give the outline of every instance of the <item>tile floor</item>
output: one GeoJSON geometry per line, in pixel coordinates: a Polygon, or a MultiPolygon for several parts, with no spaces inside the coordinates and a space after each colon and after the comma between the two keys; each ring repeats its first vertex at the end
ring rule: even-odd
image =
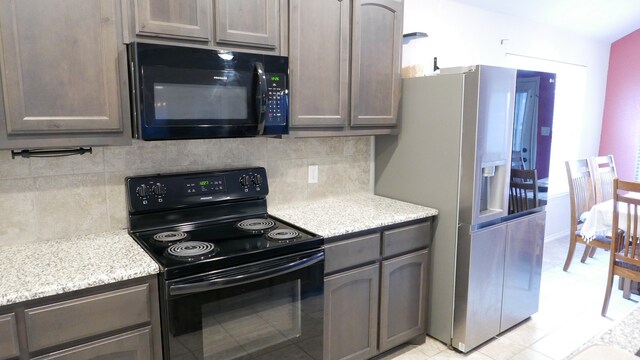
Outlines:
{"type": "Polygon", "coordinates": [[[500,360],[504,359],[533,360],[565,359],[593,337],[601,335],[633,310],[640,300],[639,295],[632,295],[630,300],[622,299],[622,291],[617,289],[617,278],[614,282],[614,287],[606,319],[600,316],[608,268],[609,253],[599,249],[593,258],[588,259],[586,263],[579,263],[584,247],[579,244],[568,272],[562,271],[569,241],[563,239],[545,242],[543,261],[540,304],[539,312],[518,325],[465,355],[449,349],[443,343],[428,337],[424,345],[407,345],[381,355],[379,360],[418,360],[469,359],[500,360]]]}

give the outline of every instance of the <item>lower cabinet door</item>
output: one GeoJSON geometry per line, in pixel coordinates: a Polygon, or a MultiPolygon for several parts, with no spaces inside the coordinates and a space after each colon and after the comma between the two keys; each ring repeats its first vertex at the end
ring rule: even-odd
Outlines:
{"type": "Polygon", "coordinates": [[[325,360],[350,359],[348,360],[367,359],[377,354],[377,343],[379,279],[379,265],[375,264],[355,270],[338,274],[325,278],[325,297],[324,356],[325,360]]]}
{"type": "Polygon", "coordinates": [[[148,360],[152,359],[151,334],[151,327],[141,329],[78,346],[42,356],[33,359],[80,360],[86,360],[90,359],[101,360],[148,360]]]}
{"type": "Polygon", "coordinates": [[[420,252],[407,255],[382,262],[381,278],[380,331],[380,352],[385,351],[417,336],[425,333],[425,317],[427,282],[427,269],[428,249],[420,252]]]}

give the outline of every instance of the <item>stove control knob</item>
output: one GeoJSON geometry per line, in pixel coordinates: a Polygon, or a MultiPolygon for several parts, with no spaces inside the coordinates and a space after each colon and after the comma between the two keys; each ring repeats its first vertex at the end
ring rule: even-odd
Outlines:
{"type": "Polygon", "coordinates": [[[257,174],[255,174],[254,176],[253,174],[252,180],[253,184],[259,186],[257,185],[261,185],[262,181],[262,179],[261,175],[257,174]]]}
{"type": "Polygon", "coordinates": [[[249,185],[250,177],[247,175],[242,175],[240,178],[240,183],[243,187],[247,187],[249,185]]]}
{"type": "Polygon", "coordinates": [[[148,196],[149,192],[149,188],[146,184],[142,184],[136,188],[136,192],[138,196],[143,198],[148,196]]]}
{"type": "Polygon", "coordinates": [[[162,195],[166,194],[166,186],[160,183],[156,183],[152,188],[153,193],[158,196],[162,196],[162,195]]]}

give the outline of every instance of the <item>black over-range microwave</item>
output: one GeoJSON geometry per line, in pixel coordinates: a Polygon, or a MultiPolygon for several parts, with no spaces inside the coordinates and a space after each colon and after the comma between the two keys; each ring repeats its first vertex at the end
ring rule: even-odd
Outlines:
{"type": "Polygon", "coordinates": [[[288,61],[286,57],[134,42],[128,45],[134,138],[146,140],[191,139],[234,137],[247,137],[263,135],[280,135],[288,133],[288,90],[287,85],[288,61]]]}

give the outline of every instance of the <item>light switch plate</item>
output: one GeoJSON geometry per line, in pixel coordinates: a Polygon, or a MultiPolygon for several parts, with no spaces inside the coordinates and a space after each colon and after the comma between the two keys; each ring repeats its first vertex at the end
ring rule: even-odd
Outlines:
{"type": "Polygon", "coordinates": [[[308,183],[317,183],[318,181],[318,165],[309,165],[308,170],[308,183]]]}

